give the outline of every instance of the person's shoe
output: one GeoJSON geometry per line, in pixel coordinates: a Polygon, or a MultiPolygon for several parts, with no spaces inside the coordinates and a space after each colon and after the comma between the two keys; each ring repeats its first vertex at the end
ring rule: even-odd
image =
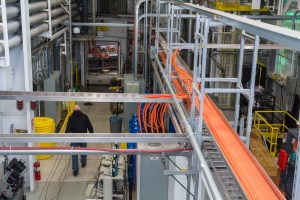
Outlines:
{"type": "Polygon", "coordinates": [[[83,169],[85,166],[86,168],[86,163],[82,164],[83,169]]]}
{"type": "Polygon", "coordinates": [[[78,175],[78,171],[73,171],[73,176],[77,177],[76,176],[78,175]]]}

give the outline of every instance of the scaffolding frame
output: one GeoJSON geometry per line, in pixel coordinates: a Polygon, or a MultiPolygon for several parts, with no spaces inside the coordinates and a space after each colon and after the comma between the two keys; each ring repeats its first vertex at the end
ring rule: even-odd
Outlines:
{"type": "MultiPolygon", "coordinates": [[[[172,70],[171,59],[173,50],[177,48],[182,49],[191,49],[194,51],[193,80],[192,107],[188,117],[183,114],[188,112],[180,109],[184,108],[181,104],[176,105],[175,99],[175,106],[181,117],[179,120],[189,122],[189,124],[184,123],[184,128],[193,141],[194,136],[200,147],[201,145],[201,138],[203,127],[203,102],[205,93],[236,93],[233,127],[236,131],[239,123],[240,96],[243,94],[249,98],[246,131],[246,136],[243,136],[242,129],[240,129],[240,136],[245,142],[248,148],[250,141],[250,135],[252,124],[252,114],[254,102],[255,76],[260,37],[265,38],[277,43],[300,50],[290,42],[300,36],[294,37],[295,32],[292,33],[292,38],[285,34],[283,29],[279,27],[272,27],[272,33],[267,30],[270,27],[263,27],[263,24],[244,20],[240,17],[224,13],[207,8],[187,3],[182,3],[156,0],[156,5],[159,4],[159,8],[162,4],[166,4],[166,9],[163,13],[160,9],[156,9],[156,14],[155,48],[151,53],[155,54],[155,61],[162,75],[167,91],[175,98],[171,83],[172,76],[171,75],[172,70]],[[220,24],[234,26],[242,31],[241,40],[239,46],[239,52],[238,71],[236,77],[224,78],[220,78],[214,77],[206,78],[206,65],[208,42],[208,32],[210,27],[215,26],[219,26],[220,24]],[[194,33],[195,38],[194,43],[185,43],[180,36],[180,29],[177,22],[181,20],[179,13],[184,9],[195,12],[196,16],[191,14],[190,19],[196,19],[196,29],[194,33]],[[244,50],[250,47],[253,51],[252,61],[251,80],[250,88],[246,89],[241,85],[244,54],[244,50]],[[161,51],[160,44],[161,33],[165,33],[167,47],[163,48],[166,55],[166,70],[164,70],[157,55],[161,51]],[[205,88],[206,82],[221,82],[234,83],[236,87],[231,89],[213,88],[205,88]],[[167,28],[160,28],[160,20],[163,16],[167,18],[167,28]],[[195,97],[200,100],[200,106],[199,113],[196,113],[195,102],[195,97]],[[249,39],[254,44],[250,45],[245,45],[245,38],[249,39]],[[196,87],[197,83],[201,83],[201,88],[199,91],[196,87]],[[289,38],[285,42],[283,38],[289,38]]],[[[216,187],[216,185],[208,183],[207,180],[198,180],[202,183],[206,184],[205,190],[209,193],[210,198],[214,198],[212,192],[216,192],[212,188],[216,187]]],[[[226,45],[228,49],[232,46],[236,49],[236,45],[226,45]]],[[[151,13],[146,15],[153,17],[155,15],[151,13]]],[[[194,149],[199,148],[193,145],[192,141],[191,143],[194,149]]],[[[134,64],[137,65],[137,55],[134,64]]],[[[143,0],[137,2],[142,5],[143,0]]],[[[197,155],[201,162],[201,155],[197,155]]],[[[198,181],[197,186],[201,185],[198,181]]],[[[143,25],[147,27],[148,23],[143,25]]],[[[136,25],[138,28],[138,21],[136,25]]],[[[195,198],[198,197],[196,193],[195,198]]]]}
{"type": "MultiPolygon", "coordinates": [[[[196,170],[195,183],[195,199],[222,199],[219,188],[214,179],[211,171],[201,150],[201,141],[209,139],[202,136],[204,126],[202,113],[203,111],[203,101],[205,93],[219,92],[224,93],[249,94],[249,102],[247,128],[247,133],[244,139],[247,145],[249,145],[249,137],[251,125],[254,89],[254,84],[257,53],[259,46],[259,38],[262,37],[298,50],[300,50],[300,33],[278,27],[272,26],[273,30],[261,23],[239,17],[192,4],[173,1],[164,1],[156,0],[157,9],[155,15],[148,14],[144,17],[156,17],[155,32],[156,39],[154,51],[149,52],[154,57],[153,64],[162,75],[163,82],[161,85],[165,92],[171,93],[172,99],[172,105],[179,119],[181,128],[185,132],[188,139],[194,150],[192,158],[189,158],[189,166],[196,170]],[[239,67],[239,72],[237,78],[206,78],[206,68],[207,50],[209,46],[208,39],[209,28],[213,26],[218,26],[225,24],[230,25],[245,31],[241,40],[240,48],[239,67]],[[193,101],[191,111],[184,110],[181,101],[177,97],[170,81],[172,78],[171,58],[173,50],[177,48],[184,49],[190,49],[194,51],[194,72],[192,100],[193,101]],[[250,89],[245,89],[239,86],[241,79],[240,75],[243,58],[243,52],[245,48],[244,37],[250,37],[253,41],[253,62],[250,89]],[[196,20],[196,29],[194,33],[195,37],[193,43],[186,43],[180,39],[180,22],[183,17],[181,14],[184,9],[196,13],[184,16],[185,17],[196,20]],[[165,71],[157,54],[163,49],[160,49],[160,33],[167,32],[167,62],[168,70],[165,71]],[[220,88],[205,88],[206,82],[232,82],[237,83],[236,87],[229,90],[225,90],[220,88]],[[167,28],[160,28],[160,19],[167,16],[167,28]],[[195,106],[195,97],[201,101],[200,108],[198,112],[195,106]],[[166,4],[165,13],[161,13],[161,4],[166,4]],[[201,83],[201,87],[198,91],[196,83],[201,83]]],[[[107,98],[105,95],[101,96],[86,94],[86,96],[77,96],[72,93],[66,93],[63,98],[76,101],[107,102],[116,100],[125,102],[134,101],[138,101],[130,96],[126,96],[122,99],[107,98]]],[[[6,91],[0,94],[0,99],[5,100],[26,99],[27,101],[32,98],[42,99],[47,100],[60,101],[61,96],[52,95],[44,97],[40,96],[34,97],[34,93],[26,92],[22,94],[6,91]]],[[[135,24],[135,36],[138,37],[138,19],[140,19],[138,9],[143,2],[152,3],[147,0],[141,0],[137,2],[135,24]]],[[[134,75],[137,76],[137,69],[138,41],[135,37],[135,70],[134,75]]],[[[7,138],[7,141],[14,142],[20,139],[23,135],[21,134],[13,138],[7,138]]],[[[82,139],[88,139],[86,135],[72,138],[75,141],[82,141],[82,139]]],[[[148,23],[144,23],[144,33],[147,39],[148,23]]],[[[163,135],[161,142],[167,142],[168,137],[163,135]]],[[[237,123],[238,111],[236,111],[234,127],[237,123]]],[[[188,190],[191,186],[191,177],[189,177],[188,190]]],[[[56,141],[61,141],[59,137],[50,139],[56,141]]],[[[153,138],[149,137],[147,141],[151,143],[153,138]]],[[[145,48],[145,54],[148,55],[148,48],[145,48]]],[[[108,138],[97,138],[101,141],[108,138]]],[[[239,107],[236,100],[235,108],[239,107]]],[[[28,142],[32,141],[29,137],[28,142]]],[[[153,101],[148,99],[144,101],[153,101]]],[[[160,99],[156,101],[162,102],[160,99]]],[[[187,199],[190,198],[188,194],[187,199]]]]}

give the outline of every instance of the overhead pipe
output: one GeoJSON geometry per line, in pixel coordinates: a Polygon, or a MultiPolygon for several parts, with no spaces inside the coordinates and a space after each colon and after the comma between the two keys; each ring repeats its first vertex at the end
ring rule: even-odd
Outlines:
{"type": "MultiPolygon", "coordinates": [[[[30,13],[41,11],[48,8],[48,2],[46,1],[38,1],[40,2],[30,3],[29,6],[29,13],[32,14],[30,13]]],[[[14,6],[8,6],[6,9],[7,15],[7,19],[11,19],[19,16],[20,14],[20,7],[16,5],[14,6]]],[[[51,3],[51,7],[57,6],[64,3],[64,0],[52,0],[51,3]]],[[[0,9],[0,19],[2,19],[2,12],[0,9]]],[[[15,0],[11,0],[13,1],[15,0]]]]}
{"type": "MultiPolygon", "coordinates": [[[[30,25],[33,25],[44,21],[48,19],[48,14],[47,12],[43,12],[38,14],[30,16],[30,25]]],[[[7,25],[8,33],[14,33],[20,30],[21,28],[21,22],[19,21],[9,21],[7,25]]],[[[65,11],[62,7],[54,9],[51,12],[51,16],[54,17],[56,17],[66,12],[65,11]]],[[[0,35],[4,34],[3,33],[3,27],[0,27],[0,35]]],[[[73,7],[72,5],[72,9],[73,9],[78,5],[76,4],[75,3],[73,7]]]]}
{"type": "MultiPolygon", "coordinates": [[[[6,6],[7,19],[11,19],[19,16],[20,12],[20,8],[17,6],[8,6],[7,8],[6,6]]],[[[0,9],[0,20],[2,20],[2,9],[0,9]]]]}
{"type": "MultiPolygon", "coordinates": [[[[36,27],[31,29],[30,32],[31,37],[34,37],[48,30],[49,29],[49,25],[48,23],[44,23],[36,27]]],[[[68,19],[68,14],[66,14],[56,19],[52,20],[52,25],[51,29],[52,28],[60,24],[68,19]]]]}
{"type": "Polygon", "coordinates": [[[168,153],[187,152],[192,150],[192,148],[180,148],[158,149],[120,149],[98,148],[93,148],[71,147],[26,147],[10,146],[8,147],[0,147],[0,155],[24,155],[45,154],[63,155],[70,154],[80,154],[78,155],[85,154],[139,154],[161,153],[168,153]]]}
{"type": "MultiPolygon", "coordinates": [[[[48,23],[44,23],[32,29],[31,30],[31,37],[33,37],[37,36],[42,33],[48,30],[49,29],[49,25],[48,23]]],[[[21,45],[22,41],[22,37],[20,35],[16,35],[18,36],[11,37],[8,42],[9,46],[9,48],[14,48],[21,45]]],[[[68,15],[66,14],[58,18],[53,20],[52,23],[52,28],[58,25],[67,20],[68,20],[68,15]]],[[[1,55],[4,51],[4,49],[3,45],[0,45],[0,53],[1,55]]],[[[74,14],[77,14],[78,11],[75,11],[74,14]]]]}
{"type": "MultiPolygon", "coordinates": [[[[46,1],[38,1],[40,2],[30,3],[29,6],[29,13],[40,11],[44,9],[48,8],[48,2],[46,1]]],[[[63,0],[52,0],[50,1],[51,7],[57,6],[66,2],[63,0]]]]}

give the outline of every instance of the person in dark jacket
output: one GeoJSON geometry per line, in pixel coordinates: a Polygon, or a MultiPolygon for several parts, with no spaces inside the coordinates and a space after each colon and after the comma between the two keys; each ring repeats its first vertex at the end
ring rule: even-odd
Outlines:
{"type": "MultiPolygon", "coordinates": [[[[93,127],[87,115],[83,113],[80,111],[80,107],[76,104],[73,109],[73,112],[68,121],[68,122],[65,133],[87,133],[87,129],[88,130],[90,134],[94,132],[93,127]]],[[[78,162],[78,155],[72,155],[72,163],[73,175],[77,177],[79,169],[78,162]]],[[[87,147],[87,143],[71,143],[70,145],[73,147],[87,147]]],[[[81,161],[82,167],[85,167],[87,162],[86,157],[87,159],[87,155],[81,155],[81,161]]]]}

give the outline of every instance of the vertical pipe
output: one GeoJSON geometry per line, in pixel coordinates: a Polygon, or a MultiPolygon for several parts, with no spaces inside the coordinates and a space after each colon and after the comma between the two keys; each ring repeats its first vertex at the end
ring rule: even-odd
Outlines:
{"type": "MultiPolygon", "coordinates": [[[[32,75],[32,69],[31,48],[31,41],[30,30],[29,9],[29,1],[27,0],[22,0],[24,1],[20,1],[21,12],[22,26],[23,48],[24,69],[25,87],[25,91],[33,91],[33,87],[32,82],[33,82],[32,75]]],[[[34,132],[33,129],[32,123],[33,117],[33,113],[30,108],[30,101],[26,101],[26,121],[28,133],[30,133],[34,132]]],[[[29,173],[29,179],[30,191],[34,191],[35,187],[34,177],[33,170],[33,156],[31,155],[30,154],[28,162],[29,168],[28,167],[29,173]]],[[[26,144],[30,147],[32,147],[32,143],[30,143],[26,144]]]]}
{"type": "MultiPolygon", "coordinates": [[[[240,46],[239,59],[238,68],[238,72],[237,77],[238,75],[237,85],[235,86],[240,87],[241,87],[242,75],[243,63],[244,55],[244,51],[245,39],[243,33],[244,35],[244,31],[242,31],[241,36],[240,46]]],[[[240,93],[237,93],[236,95],[235,106],[234,123],[234,129],[237,130],[238,124],[239,115],[240,105],[240,93]]],[[[240,135],[242,134],[240,133],[239,133],[240,135]]]]}
{"type": "Polygon", "coordinates": [[[209,32],[209,20],[207,19],[205,19],[204,26],[204,32],[203,37],[204,35],[203,42],[203,46],[202,55],[199,55],[203,57],[202,58],[201,64],[199,70],[199,72],[201,68],[201,78],[200,103],[199,114],[198,135],[198,141],[200,145],[201,143],[202,128],[203,124],[203,108],[205,96],[205,83],[206,69],[206,65],[207,57],[206,59],[207,53],[208,34],[209,32]]]}
{"type": "MultiPolygon", "coordinates": [[[[187,179],[187,191],[190,191],[191,187],[191,177],[192,179],[191,175],[186,175],[188,176],[187,179]]],[[[191,153],[189,153],[188,160],[188,169],[191,169],[192,167],[192,157],[191,153]]],[[[190,200],[190,195],[191,197],[190,193],[186,192],[186,200],[190,200]]]]}
{"type": "Polygon", "coordinates": [[[69,11],[69,38],[70,42],[69,51],[70,67],[70,78],[71,92],[73,88],[73,49],[72,32],[72,7],[71,3],[72,4],[71,0],[68,1],[69,11]]]}
{"type": "MultiPolygon", "coordinates": [[[[96,2],[97,4],[96,0],[92,0],[92,22],[95,23],[96,23],[96,13],[97,7],[96,2]]],[[[93,35],[96,35],[96,26],[93,26],[93,35]]]]}
{"type": "Polygon", "coordinates": [[[136,2],[135,8],[135,12],[134,27],[134,80],[137,81],[137,65],[138,49],[138,33],[139,35],[138,26],[138,22],[139,22],[138,20],[139,8],[142,2],[146,1],[144,0],[140,0],[136,2]]]}
{"type": "MultiPolygon", "coordinates": [[[[192,41],[192,27],[193,19],[189,19],[188,21],[187,34],[187,43],[191,43],[192,41]]],[[[190,66],[191,66],[192,59],[191,58],[191,51],[189,48],[187,51],[187,65],[190,66]]],[[[194,1],[193,0],[189,0],[189,3],[194,3],[194,1]]],[[[190,15],[192,15],[192,11],[190,10],[188,11],[190,15]]]]}
{"type": "MultiPolygon", "coordinates": [[[[197,98],[195,92],[195,88],[197,84],[197,76],[199,68],[198,67],[198,57],[199,41],[199,37],[198,35],[200,27],[200,16],[197,12],[196,19],[195,37],[194,54],[193,73],[193,87],[192,98],[191,111],[190,122],[191,126],[195,131],[194,127],[195,121],[195,98],[197,98]]],[[[201,37],[200,39],[202,39],[201,37]]]]}
{"type": "Polygon", "coordinates": [[[171,15],[168,20],[168,52],[167,62],[168,70],[168,80],[171,81],[172,67],[172,63],[173,45],[173,44],[174,24],[174,5],[168,4],[169,10],[168,8],[169,14],[171,11],[171,15]]]}
{"type": "Polygon", "coordinates": [[[156,54],[160,53],[159,52],[159,31],[160,33],[159,29],[160,25],[159,27],[160,19],[160,0],[156,0],[156,6],[157,4],[156,13],[156,29],[155,44],[156,54]]]}
{"type": "MultiPolygon", "coordinates": [[[[82,21],[85,23],[89,22],[88,21],[88,10],[87,12],[88,7],[88,3],[87,1],[89,0],[83,0],[82,5],[82,19],[83,17],[82,21]]],[[[82,27],[87,34],[88,31],[88,27],[82,27]]]]}
{"type": "Polygon", "coordinates": [[[176,43],[179,43],[180,42],[181,34],[181,22],[182,18],[181,20],[182,15],[182,11],[180,8],[179,12],[178,23],[178,33],[176,43]]]}
{"type": "Polygon", "coordinates": [[[144,23],[145,21],[144,26],[144,46],[143,44],[144,48],[144,69],[143,71],[144,75],[144,79],[146,83],[146,87],[147,87],[148,71],[147,54],[148,50],[147,39],[148,41],[148,33],[147,35],[148,31],[148,0],[146,0],[145,3],[145,16],[144,23]]]}
{"type": "Polygon", "coordinates": [[[246,136],[246,144],[249,149],[250,140],[250,137],[252,121],[252,115],[254,100],[255,81],[257,64],[258,51],[259,43],[259,36],[255,35],[254,45],[253,54],[252,64],[251,77],[251,81],[249,98],[248,109],[247,119],[246,136]]]}
{"type": "Polygon", "coordinates": [[[121,43],[119,40],[118,45],[118,75],[120,76],[122,74],[121,69],[121,51],[120,46],[121,48],[120,43],[121,43]]]}

